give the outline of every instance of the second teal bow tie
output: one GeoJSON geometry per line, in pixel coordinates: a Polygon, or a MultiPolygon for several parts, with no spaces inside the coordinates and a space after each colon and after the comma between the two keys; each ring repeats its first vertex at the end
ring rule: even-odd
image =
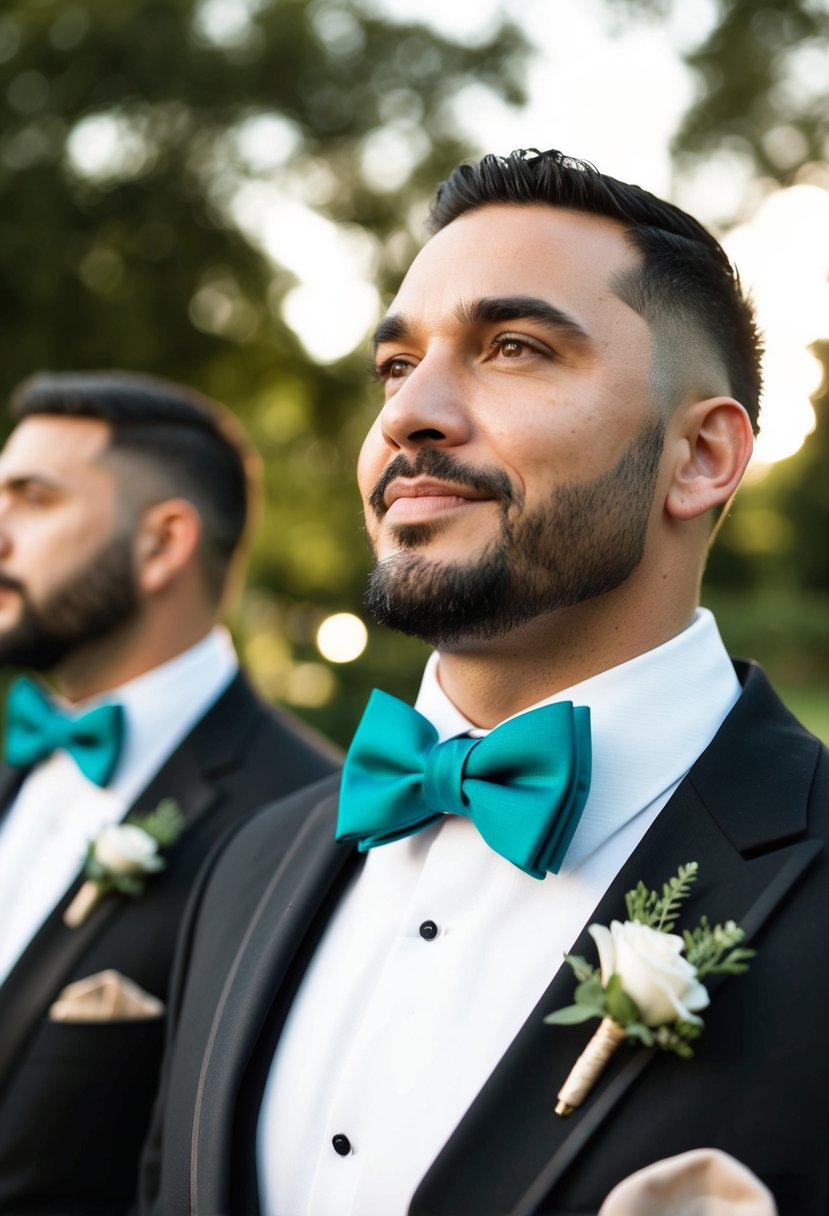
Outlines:
{"type": "Polygon", "coordinates": [[[482,738],[456,737],[440,743],[433,725],[409,705],[376,689],[372,694],[344,763],[336,839],[357,841],[361,851],[408,836],[439,820],[443,813],[469,816],[488,845],[534,878],[558,872],[579,821],[589,792],[591,761],[589,709],[562,702],[544,706],[508,720],[482,738]]]}
{"type": "Polygon", "coordinates": [[[71,755],[84,775],[98,786],[105,786],[114,772],[123,739],[124,711],[121,705],[106,705],[98,707],[76,718],[66,715],[49,700],[35,683],[24,677],[14,683],[7,698],[5,758],[10,765],[28,767],[51,755],[56,750],[63,749],[71,755]]]}

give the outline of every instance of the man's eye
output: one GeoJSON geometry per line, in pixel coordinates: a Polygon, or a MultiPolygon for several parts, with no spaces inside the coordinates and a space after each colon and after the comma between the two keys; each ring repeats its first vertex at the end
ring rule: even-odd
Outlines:
{"type": "Polygon", "coordinates": [[[48,493],[41,487],[34,485],[27,485],[21,489],[18,496],[21,501],[27,504],[40,505],[48,500],[48,493]]]}
{"type": "Polygon", "coordinates": [[[406,360],[401,358],[391,358],[378,365],[376,369],[376,374],[379,380],[385,381],[405,378],[413,369],[412,364],[406,360]]]}
{"type": "Polygon", "coordinates": [[[490,347],[492,355],[498,358],[512,360],[519,360],[531,357],[553,357],[553,351],[544,344],[519,335],[507,333],[502,333],[497,335],[491,340],[490,347]]]}

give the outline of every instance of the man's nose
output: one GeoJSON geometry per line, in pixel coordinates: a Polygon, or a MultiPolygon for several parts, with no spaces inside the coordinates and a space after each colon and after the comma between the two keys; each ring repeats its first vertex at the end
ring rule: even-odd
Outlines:
{"type": "Polygon", "coordinates": [[[447,354],[427,353],[389,398],[380,413],[379,421],[384,439],[394,450],[417,451],[426,444],[450,448],[461,446],[469,440],[472,428],[468,407],[468,387],[461,372],[447,354]]]}

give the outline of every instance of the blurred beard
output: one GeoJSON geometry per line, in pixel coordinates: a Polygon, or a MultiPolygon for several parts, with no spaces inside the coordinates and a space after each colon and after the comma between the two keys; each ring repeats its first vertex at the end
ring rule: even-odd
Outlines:
{"type": "Polygon", "coordinates": [[[0,574],[0,586],[14,589],[21,596],[21,612],[19,622],[0,633],[0,665],[28,667],[39,672],[56,668],[77,649],[106,637],[133,620],[138,611],[139,599],[133,560],[133,540],[131,536],[117,536],[108,541],[97,555],[50,594],[43,606],[35,607],[22,583],[0,574]]]}
{"type": "Polygon", "coordinates": [[[385,471],[368,502],[379,518],[384,514],[383,493],[393,477],[428,474],[487,491],[500,500],[499,533],[477,558],[469,562],[436,562],[410,549],[424,545],[446,525],[441,523],[397,526],[393,535],[403,551],[379,562],[371,573],[365,606],[376,622],[444,649],[469,640],[495,640],[545,614],[571,607],[616,589],[630,577],[642,560],[664,438],[664,422],[661,417],[649,421],[615,466],[594,480],[558,486],[547,503],[527,512],[511,490],[504,492],[505,475],[497,470],[480,470],[474,475],[441,449],[423,448],[413,465],[400,455],[385,471]]]}

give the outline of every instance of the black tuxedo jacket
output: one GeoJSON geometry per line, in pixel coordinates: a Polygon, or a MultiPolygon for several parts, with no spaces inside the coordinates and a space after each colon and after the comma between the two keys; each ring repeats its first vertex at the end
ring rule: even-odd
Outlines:
{"type": "MultiPolygon", "coordinates": [[[[574,980],[568,968],[552,969],[550,986],[420,1185],[410,1209],[412,1216],[524,1216],[530,1213],[594,1214],[614,1184],[648,1163],[696,1147],[719,1147],[743,1161],[772,1187],[783,1216],[829,1212],[829,856],[824,844],[829,826],[829,752],[784,709],[757,666],[741,666],[743,696],[603,897],[590,922],[624,918],[624,893],[640,880],[658,887],[684,862],[698,860],[701,873],[683,920],[694,925],[703,912],[714,922],[736,919],[759,952],[747,975],[708,979],[712,1001],[694,1060],[623,1044],[583,1108],[564,1120],[554,1114],[555,1094],[597,1023],[568,1027],[545,1026],[544,1014],[572,1002],[574,980]]],[[[254,1167],[254,1133],[261,1095],[279,1028],[310,952],[356,859],[351,847],[334,845],[335,779],[254,816],[204,872],[181,937],[174,1015],[178,1028],[166,1060],[163,1094],[145,1157],[142,1210],[164,1216],[247,1216],[258,1211],[254,1167]]],[[[595,947],[585,930],[574,950],[595,959],[595,947]]]]}
{"type": "MultiPolygon", "coordinates": [[[[7,1216],[37,1213],[46,1216],[115,1216],[134,1201],[139,1154],[152,1110],[162,1054],[165,1019],[63,1024],[47,1020],[47,1010],[66,984],[112,967],[166,1003],[176,934],[194,878],[217,838],[247,813],[336,769],[336,753],[293,719],[262,704],[240,673],[159,771],[132,809],[148,811],[168,796],[177,799],[186,822],[181,837],[169,852],[167,868],[151,879],[139,900],[108,894],[81,928],[69,929],[62,924],[62,913],[80,885],[80,877],[44,924],[0,989],[0,1212],[7,1216]]],[[[0,767],[0,807],[4,813],[23,780],[22,771],[0,767]]]]}

